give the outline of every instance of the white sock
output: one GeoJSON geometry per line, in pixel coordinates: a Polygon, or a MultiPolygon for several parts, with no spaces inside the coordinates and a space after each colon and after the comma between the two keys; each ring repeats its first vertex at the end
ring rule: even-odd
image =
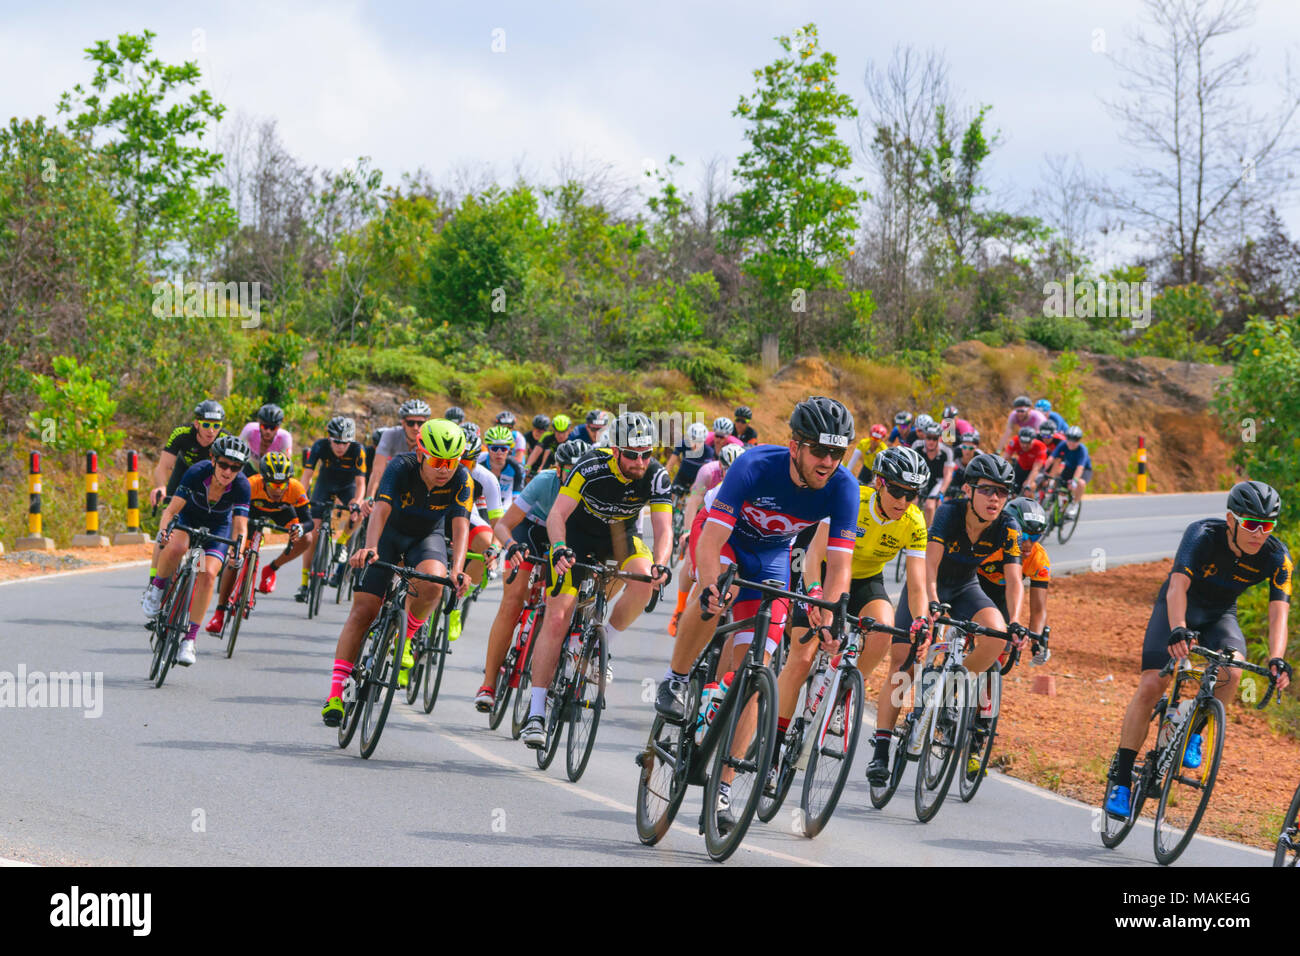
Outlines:
{"type": "Polygon", "coordinates": [[[543,687],[532,687],[531,690],[530,716],[545,716],[545,704],[547,692],[547,688],[543,687]]]}
{"type": "Polygon", "coordinates": [[[612,623],[606,623],[605,628],[607,637],[611,639],[621,636],[624,632],[624,631],[613,626],[612,623]]]}

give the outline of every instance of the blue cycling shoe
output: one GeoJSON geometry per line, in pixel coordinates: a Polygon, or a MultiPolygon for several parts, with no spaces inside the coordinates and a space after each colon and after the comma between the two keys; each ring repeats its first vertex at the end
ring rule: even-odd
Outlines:
{"type": "Polygon", "coordinates": [[[1202,761],[1202,736],[1199,734],[1192,734],[1189,737],[1182,763],[1184,767],[1192,769],[1200,768],[1202,761]]]}
{"type": "Polygon", "coordinates": [[[1104,810],[1109,816],[1119,819],[1127,819],[1131,809],[1131,792],[1129,787],[1118,784],[1112,783],[1108,792],[1104,806],[1104,810]]]}

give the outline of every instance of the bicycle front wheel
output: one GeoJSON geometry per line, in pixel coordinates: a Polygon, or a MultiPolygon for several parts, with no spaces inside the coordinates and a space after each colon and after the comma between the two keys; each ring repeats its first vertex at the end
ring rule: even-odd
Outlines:
{"type": "Polygon", "coordinates": [[[1065,544],[1071,537],[1076,529],[1081,511],[1081,503],[1075,503],[1072,517],[1068,513],[1069,504],[1061,505],[1058,498],[1058,508],[1060,512],[1058,531],[1058,539],[1061,544],[1065,544]]]}
{"type": "Polygon", "coordinates": [[[1298,787],[1285,817],[1279,837],[1273,863],[1274,867],[1296,867],[1300,856],[1300,787],[1298,787]]]}
{"type": "Polygon", "coordinates": [[[436,625],[430,625],[434,628],[425,655],[426,660],[423,668],[422,683],[422,705],[424,713],[429,714],[435,705],[438,697],[446,656],[450,652],[448,636],[448,617],[439,611],[436,615],[436,625]]]}
{"type": "Polygon", "coordinates": [[[1164,866],[1174,862],[1192,839],[1210,799],[1221,759],[1224,734],[1224,706],[1217,698],[1211,697],[1199,703],[1182,729],[1176,742],[1173,762],[1165,777],[1156,811],[1154,845],[1156,860],[1164,866]],[[1200,762],[1194,767],[1187,766],[1189,743],[1195,734],[1201,737],[1200,762]]]}
{"type": "Polygon", "coordinates": [[[545,703],[544,722],[546,734],[544,747],[534,750],[537,766],[543,770],[548,769],[558,752],[560,740],[565,724],[565,712],[569,702],[570,677],[568,672],[573,666],[566,640],[560,658],[557,662],[545,703]]]}
{"type": "Polygon", "coordinates": [[[1000,668],[995,664],[984,676],[985,686],[980,695],[986,694],[992,709],[992,716],[988,718],[973,717],[959,758],[958,769],[959,794],[962,802],[969,802],[977,792],[986,773],[996,732],[1000,702],[1002,677],[1000,668]]]}
{"type": "Polygon", "coordinates": [[[964,668],[944,671],[944,681],[941,692],[927,708],[928,714],[924,717],[926,730],[920,755],[914,797],[916,815],[920,822],[927,822],[936,815],[949,790],[968,729],[970,717],[967,674],[964,668]]]}
{"type": "Polygon", "coordinates": [[[874,808],[883,809],[890,801],[895,794],[905,772],[907,763],[906,742],[911,723],[905,721],[903,733],[895,732],[891,738],[890,775],[885,785],[869,784],[870,800],[874,808]]]}
{"type": "Polygon", "coordinates": [[[570,687],[568,710],[568,731],[566,749],[566,772],[571,782],[577,782],[585,770],[593,748],[602,711],[605,705],[605,688],[608,651],[605,630],[602,625],[595,625],[589,630],[578,665],[577,672],[570,687]]]}
{"type": "Polygon", "coordinates": [[[330,553],[330,545],[327,527],[323,526],[318,529],[309,577],[307,607],[309,620],[313,618],[319,613],[320,600],[324,584],[324,579],[328,569],[328,557],[330,553]]]}
{"type": "Polygon", "coordinates": [[[511,731],[512,739],[518,740],[528,716],[531,702],[531,663],[541,624],[541,609],[534,620],[533,629],[521,663],[517,665],[518,673],[518,685],[515,692],[515,699],[512,711],[512,726],[511,731]]]}
{"type": "Polygon", "coordinates": [[[374,644],[374,652],[366,685],[360,690],[361,722],[361,756],[368,759],[376,748],[397,687],[398,671],[405,645],[404,627],[398,615],[390,613],[382,624],[378,638],[374,644]]]}
{"type": "Polygon", "coordinates": [[[193,580],[191,573],[186,567],[179,571],[170,596],[170,602],[162,609],[156,625],[159,644],[155,649],[155,688],[161,688],[179,650],[179,643],[188,631],[189,609],[192,596],[193,580]]]}
{"type": "Polygon", "coordinates": [[[706,849],[713,860],[722,862],[735,852],[752,821],[774,753],[777,729],[778,699],[775,680],[769,668],[762,667],[737,673],[736,680],[744,685],[728,692],[738,696],[716,745],[709,779],[705,787],[703,812],[706,849]],[[731,771],[729,807],[718,807],[724,770],[731,771]],[[738,734],[743,725],[753,729],[747,744],[739,743],[738,734]]]}
{"type": "Polygon", "coordinates": [[[810,839],[823,830],[833,813],[848,778],[856,748],[862,722],[864,683],[860,671],[855,667],[843,671],[825,728],[819,739],[814,741],[805,775],[801,804],[803,815],[803,834],[810,839]]]}
{"type": "Polygon", "coordinates": [[[688,788],[687,780],[694,743],[689,721],[672,725],[656,714],[645,749],[635,756],[640,769],[636,801],[636,828],[640,843],[649,846],[655,845],[668,831],[688,788]]]}
{"type": "Polygon", "coordinates": [[[233,619],[229,621],[230,631],[227,641],[226,652],[227,660],[232,657],[238,634],[243,620],[251,610],[254,584],[258,567],[258,556],[255,552],[246,557],[239,589],[239,595],[232,612],[233,619]]]}

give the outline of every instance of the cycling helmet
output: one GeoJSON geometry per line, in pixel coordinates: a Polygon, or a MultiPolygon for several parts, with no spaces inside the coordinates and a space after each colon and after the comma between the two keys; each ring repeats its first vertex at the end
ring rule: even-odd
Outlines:
{"type": "Polygon", "coordinates": [[[213,443],[211,447],[211,456],[213,460],[223,457],[241,464],[245,463],[251,455],[251,450],[248,444],[236,435],[221,435],[213,443]]]}
{"type": "Polygon", "coordinates": [[[942,418],[949,419],[956,418],[959,413],[957,406],[951,404],[946,406],[943,411],[942,418]]]}
{"type": "Polygon", "coordinates": [[[224,421],[225,413],[221,404],[215,400],[209,399],[201,402],[195,407],[193,417],[196,419],[212,421],[224,421]]]}
{"type": "Polygon", "coordinates": [[[685,437],[688,444],[697,444],[705,442],[708,436],[708,428],[701,422],[694,422],[687,428],[685,437]]]}
{"type": "Polygon", "coordinates": [[[1037,436],[1035,429],[1029,426],[1024,426],[1019,431],[1019,439],[1022,443],[1027,442],[1032,442],[1037,436]]]}
{"type": "Polygon", "coordinates": [[[421,416],[427,418],[431,417],[432,413],[430,406],[422,400],[414,399],[409,399],[400,406],[398,410],[399,417],[404,418],[411,416],[421,416]]]}
{"type": "Polygon", "coordinates": [[[285,482],[292,478],[294,471],[294,465],[288,456],[282,452],[270,452],[262,458],[259,468],[260,473],[265,481],[272,482],[285,482]]]}
{"type": "Polygon", "coordinates": [[[718,457],[723,469],[729,468],[735,461],[737,457],[745,451],[745,447],[741,445],[729,444],[723,448],[718,457]]]}
{"type": "Polygon", "coordinates": [[[923,437],[926,439],[941,439],[943,432],[942,425],[933,422],[923,430],[923,437]]]}
{"type": "Polygon", "coordinates": [[[355,437],[355,424],[353,419],[343,416],[334,416],[327,422],[327,434],[330,439],[342,442],[352,442],[355,437]]]}
{"type": "Polygon", "coordinates": [[[1039,411],[1046,413],[1051,411],[1052,407],[1051,402],[1045,398],[1041,398],[1034,403],[1034,407],[1039,411]]]}
{"type": "Polygon", "coordinates": [[[855,435],[853,417],[846,407],[836,400],[823,396],[813,396],[797,404],[794,409],[789,422],[792,432],[815,442],[833,447],[846,448],[855,435]]]}
{"type": "Polygon", "coordinates": [[[927,487],[931,479],[931,472],[922,455],[914,449],[906,446],[896,446],[881,451],[876,457],[872,467],[872,473],[889,483],[920,491],[927,487]]]}
{"type": "Polygon", "coordinates": [[[1035,539],[1047,530],[1048,520],[1045,512],[1041,505],[1033,499],[1025,497],[1019,497],[1008,502],[1005,509],[1017,521],[1025,535],[1035,539]]]}
{"type": "Polygon", "coordinates": [[[744,419],[745,421],[749,421],[753,419],[753,410],[748,406],[743,406],[743,405],[736,408],[733,414],[733,419],[744,419]]]}
{"type": "Polygon", "coordinates": [[[909,424],[912,420],[912,413],[905,411],[899,411],[894,417],[895,425],[901,428],[909,424]]]}
{"type": "Polygon", "coordinates": [[[1046,442],[1052,437],[1055,427],[1052,422],[1048,421],[1040,425],[1037,432],[1038,437],[1046,442]]]}
{"type": "Polygon", "coordinates": [[[1276,520],[1280,514],[1281,502],[1279,493],[1272,487],[1262,482],[1253,480],[1238,483],[1230,490],[1227,500],[1227,510],[1242,517],[1269,520],[1276,520]]]}
{"type": "Polygon", "coordinates": [[[507,428],[514,429],[516,422],[515,414],[507,410],[502,410],[495,418],[495,424],[506,426],[507,428]]]}
{"type": "Polygon", "coordinates": [[[462,454],[462,458],[476,457],[482,450],[483,443],[480,428],[476,424],[469,422],[460,424],[465,436],[466,444],[462,454]]]}
{"type": "Polygon", "coordinates": [[[256,420],[260,423],[277,427],[283,422],[285,416],[283,411],[279,406],[272,403],[267,403],[260,407],[256,415],[256,420]]]}
{"type": "Polygon", "coordinates": [[[535,415],[532,421],[532,429],[544,431],[551,427],[551,420],[546,414],[540,414],[535,415]]]}
{"type": "Polygon", "coordinates": [[[651,448],[655,442],[655,428],[649,417],[640,412],[626,412],[618,417],[614,423],[610,440],[611,446],[623,449],[631,449],[642,450],[651,448]]]}
{"type": "Polygon", "coordinates": [[[1016,397],[1013,401],[1013,408],[1029,408],[1032,403],[1028,396],[1022,395],[1016,397]]]}
{"type": "Polygon", "coordinates": [[[508,445],[513,446],[514,436],[512,429],[504,425],[498,425],[491,426],[483,435],[483,442],[487,445],[508,445]]]}
{"type": "Polygon", "coordinates": [[[971,431],[963,432],[959,437],[960,442],[963,444],[969,444],[978,445],[981,437],[976,429],[971,431]]]}
{"type": "Polygon", "coordinates": [[[916,417],[915,426],[915,430],[919,432],[924,432],[930,425],[934,424],[934,419],[927,414],[922,413],[916,417]]]}
{"type": "Polygon", "coordinates": [[[1075,425],[1068,428],[1065,434],[1066,440],[1081,440],[1083,436],[1083,429],[1079,426],[1075,425]]]}
{"type": "Polygon", "coordinates": [[[602,412],[596,408],[587,412],[585,418],[585,423],[589,425],[600,424],[605,424],[608,422],[602,420],[602,412]]]}
{"type": "Polygon", "coordinates": [[[725,417],[717,417],[712,424],[712,429],[716,435],[729,436],[734,435],[734,423],[729,419],[725,417]]]}
{"type": "Polygon", "coordinates": [[[592,446],[586,442],[579,439],[571,439],[559,444],[555,450],[555,461],[562,466],[568,466],[573,464],[585,454],[592,446]]]}
{"type": "Polygon", "coordinates": [[[870,433],[871,437],[880,440],[886,439],[888,434],[888,430],[884,424],[874,424],[871,426],[870,433]]]}
{"type": "Polygon", "coordinates": [[[964,478],[965,483],[974,486],[982,479],[1008,487],[1012,486],[1015,481],[1014,471],[1010,463],[999,456],[988,453],[982,453],[975,456],[965,469],[964,478]]]}
{"type": "Polygon", "coordinates": [[[552,427],[556,432],[568,430],[571,426],[571,421],[567,415],[561,414],[556,416],[552,422],[552,427]]]}
{"type": "Polygon", "coordinates": [[[445,419],[430,419],[421,426],[417,442],[418,447],[427,455],[442,459],[461,459],[466,443],[465,431],[457,424],[445,419]]]}
{"type": "Polygon", "coordinates": [[[464,423],[466,419],[465,411],[460,406],[451,406],[446,409],[444,413],[444,419],[460,424],[464,423]]]}

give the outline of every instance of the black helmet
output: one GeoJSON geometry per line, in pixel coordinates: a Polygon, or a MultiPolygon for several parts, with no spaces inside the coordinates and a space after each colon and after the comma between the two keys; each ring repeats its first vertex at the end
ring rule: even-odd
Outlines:
{"type": "Polygon", "coordinates": [[[559,444],[555,450],[555,460],[559,465],[568,466],[574,463],[586,453],[592,446],[588,443],[580,439],[571,439],[559,444]]]}
{"type": "Polygon", "coordinates": [[[1019,439],[1023,442],[1032,442],[1035,438],[1037,434],[1036,430],[1032,427],[1026,426],[1019,429],[1019,439]]]}
{"type": "Polygon", "coordinates": [[[376,428],[370,433],[369,440],[370,444],[377,446],[382,439],[385,429],[381,428],[376,428]]]}
{"type": "Polygon", "coordinates": [[[482,440],[481,431],[476,423],[465,422],[460,425],[465,437],[465,447],[460,457],[464,458],[477,457],[482,451],[482,440]]]}
{"type": "Polygon", "coordinates": [[[983,479],[1008,487],[1012,486],[1015,481],[1014,471],[1010,463],[999,456],[988,453],[982,453],[975,456],[966,467],[964,475],[964,482],[973,486],[983,479]]]}
{"type": "Polygon", "coordinates": [[[1054,424],[1049,420],[1040,425],[1037,432],[1038,437],[1046,441],[1050,439],[1055,430],[1054,424]]]}
{"type": "Polygon", "coordinates": [[[594,409],[587,412],[585,418],[585,423],[589,425],[597,423],[601,417],[601,411],[598,409],[594,409]]]}
{"type": "Polygon", "coordinates": [[[942,417],[946,419],[955,418],[958,416],[959,412],[957,406],[950,404],[943,409],[942,417]]]}
{"type": "Polygon", "coordinates": [[[215,400],[209,399],[201,402],[195,407],[193,417],[197,419],[212,421],[224,421],[225,413],[221,404],[215,400]]]}
{"type": "Polygon", "coordinates": [[[271,426],[279,426],[283,421],[285,416],[283,411],[279,406],[272,403],[267,403],[260,407],[256,415],[256,420],[261,423],[271,426]]]}
{"type": "Polygon", "coordinates": [[[1244,481],[1237,484],[1230,490],[1227,500],[1227,510],[1242,517],[1269,520],[1276,520],[1280,514],[1281,506],[1280,495],[1274,488],[1260,481],[1244,481]]]}
{"type": "Polygon", "coordinates": [[[351,418],[339,415],[331,418],[327,423],[327,436],[331,439],[342,442],[352,442],[355,437],[355,422],[351,418]]]}
{"type": "Polygon", "coordinates": [[[924,438],[929,439],[941,439],[943,431],[941,424],[933,422],[925,428],[922,433],[924,438]]]}
{"type": "Polygon", "coordinates": [[[446,409],[443,418],[458,424],[464,424],[466,417],[464,410],[457,406],[453,406],[446,409]]]}
{"type": "Polygon", "coordinates": [[[753,412],[751,407],[742,405],[736,408],[733,414],[733,419],[742,419],[749,421],[753,419],[753,412]]]}
{"type": "Polygon", "coordinates": [[[248,444],[236,435],[221,435],[212,444],[210,453],[213,460],[223,457],[241,464],[245,463],[251,455],[251,450],[248,444]]]}
{"type": "Polygon", "coordinates": [[[823,396],[813,396],[797,404],[794,409],[789,422],[791,430],[797,435],[803,436],[808,440],[836,448],[847,448],[855,434],[853,416],[845,406],[837,400],[823,396]]]}
{"type": "Polygon", "coordinates": [[[550,428],[551,424],[551,420],[546,414],[536,414],[532,420],[532,428],[536,430],[545,430],[550,428]]]}
{"type": "Polygon", "coordinates": [[[894,423],[901,428],[912,421],[912,413],[905,411],[899,411],[894,417],[894,423]]]}
{"type": "Polygon", "coordinates": [[[1038,502],[1033,499],[1025,497],[1019,497],[1008,502],[1005,509],[1017,522],[1026,535],[1040,535],[1047,530],[1048,521],[1045,511],[1038,502]]]}
{"type": "Polygon", "coordinates": [[[960,443],[967,444],[978,445],[980,440],[980,435],[978,430],[972,430],[971,431],[963,432],[959,437],[960,443]]]}
{"type": "Polygon", "coordinates": [[[1066,438],[1069,440],[1081,440],[1083,436],[1083,431],[1081,427],[1077,425],[1073,425],[1068,428],[1066,432],[1066,438]]]}
{"type": "Polygon", "coordinates": [[[1019,408],[1023,407],[1028,408],[1032,406],[1032,402],[1028,396],[1022,395],[1016,397],[1013,401],[1013,408],[1019,408]]]}
{"type": "Polygon", "coordinates": [[[512,429],[515,427],[516,421],[515,415],[511,412],[507,410],[503,410],[495,417],[495,424],[503,425],[512,429]]]}
{"type": "Polygon", "coordinates": [[[648,416],[641,412],[629,411],[621,415],[615,420],[610,438],[610,445],[615,448],[644,450],[653,447],[656,438],[654,425],[648,416]]]}
{"type": "Polygon", "coordinates": [[[918,451],[906,446],[894,446],[878,453],[872,465],[872,473],[890,483],[918,490],[924,489],[930,483],[931,471],[918,451]]]}

